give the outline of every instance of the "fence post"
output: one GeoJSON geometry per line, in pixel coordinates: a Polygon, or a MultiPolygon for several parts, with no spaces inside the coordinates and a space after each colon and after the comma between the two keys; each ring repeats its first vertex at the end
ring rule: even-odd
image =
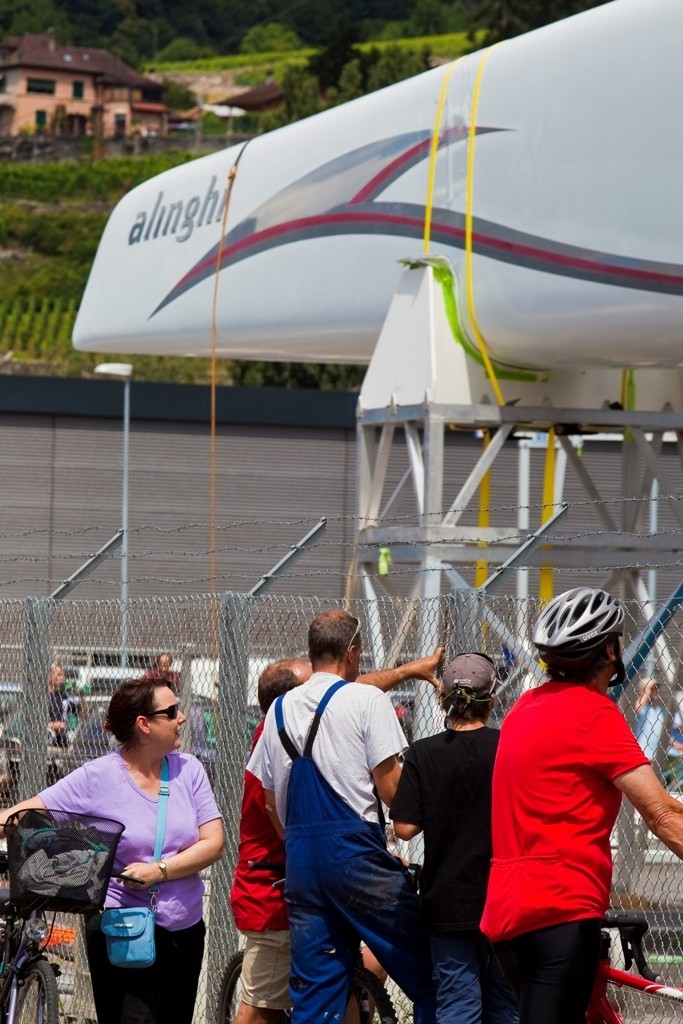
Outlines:
{"type": "Polygon", "coordinates": [[[238,949],[238,935],[228,904],[229,891],[236,864],[245,763],[245,738],[250,640],[250,609],[253,602],[244,594],[228,593],[220,596],[218,631],[218,685],[216,715],[216,763],[221,769],[214,781],[214,791],[223,818],[226,836],[225,856],[212,870],[209,908],[208,953],[207,962],[212,966],[207,978],[207,1020],[214,1020],[222,975],[229,958],[238,949]]]}
{"type": "Polygon", "coordinates": [[[51,655],[50,635],[53,603],[50,598],[27,598],[25,604],[25,650],[21,724],[18,737],[21,745],[18,786],[18,800],[28,799],[46,787],[48,707],[47,697],[51,655]]]}

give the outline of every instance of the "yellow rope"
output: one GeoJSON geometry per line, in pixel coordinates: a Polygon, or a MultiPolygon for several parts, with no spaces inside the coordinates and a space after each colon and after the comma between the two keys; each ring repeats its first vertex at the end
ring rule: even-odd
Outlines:
{"type": "Polygon", "coordinates": [[[439,146],[442,115],[450,81],[455,66],[462,57],[451,63],[442,84],[437,107],[434,127],[431,140],[428,176],[427,196],[425,206],[425,214],[423,244],[423,251],[425,255],[429,252],[433,206],[433,200],[435,184],[436,162],[439,146]]]}
{"type": "Polygon", "coordinates": [[[465,235],[465,255],[467,300],[470,323],[481,352],[482,357],[498,403],[501,406],[505,404],[502,392],[498,383],[488,352],[486,342],[479,328],[475,312],[474,301],[472,263],[474,164],[474,158],[478,104],[484,68],[494,47],[492,46],[482,57],[476,75],[473,93],[469,130],[468,143],[466,186],[465,235]]]}
{"type": "MultiPolygon", "coordinates": [[[[543,490],[543,500],[541,514],[541,523],[545,523],[555,512],[555,464],[556,460],[555,441],[555,430],[552,426],[548,432],[548,436],[545,463],[543,490]]],[[[539,598],[543,601],[549,601],[553,595],[553,570],[551,565],[543,564],[540,569],[539,586],[539,598]]]]}
{"type": "MultiPolygon", "coordinates": [[[[479,490],[479,499],[478,528],[487,528],[490,524],[491,473],[488,469],[482,478],[479,490]]],[[[475,572],[475,586],[480,587],[488,577],[488,563],[477,560],[475,572]]],[[[486,452],[491,440],[491,431],[486,431],[484,435],[483,448],[486,452]]],[[[478,542],[478,547],[487,547],[487,542],[478,542]]]]}
{"type": "Polygon", "coordinates": [[[226,196],[221,222],[220,237],[217,252],[215,267],[211,317],[210,409],[210,481],[209,512],[210,534],[209,543],[210,559],[209,583],[213,609],[212,620],[212,642],[213,656],[217,658],[218,634],[217,624],[218,610],[215,599],[217,579],[216,564],[216,442],[217,414],[217,342],[218,338],[217,319],[218,290],[222,258],[227,231],[228,214],[232,190],[237,171],[238,163],[244,149],[243,147],[228,174],[226,196]]]}
{"type": "Polygon", "coordinates": [[[621,378],[621,386],[620,403],[623,409],[627,408],[628,373],[628,369],[622,369],[621,378]]]}

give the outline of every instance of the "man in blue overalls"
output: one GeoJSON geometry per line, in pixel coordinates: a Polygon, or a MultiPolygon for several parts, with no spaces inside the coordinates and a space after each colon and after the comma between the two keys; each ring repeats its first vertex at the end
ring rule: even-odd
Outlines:
{"type": "Polygon", "coordinates": [[[390,700],[377,688],[355,684],[361,656],[360,622],[346,612],[331,611],[318,614],[309,627],[309,652],[314,672],[309,682],[278,699],[266,718],[260,764],[254,768],[266,791],[267,806],[276,820],[283,822],[287,865],[285,893],[288,907],[292,953],[291,988],[295,1024],[319,1024],[343,1021],[360,939],[365,942],[389,974],[414,1002],[414,1024],[432,1024],[435,1018],[435,996],[428,939],[419,921],[416,893],[402,864],[387,852],[378,796],[390,806],[401,772],[398,756],[407,745],[390,700]]]}

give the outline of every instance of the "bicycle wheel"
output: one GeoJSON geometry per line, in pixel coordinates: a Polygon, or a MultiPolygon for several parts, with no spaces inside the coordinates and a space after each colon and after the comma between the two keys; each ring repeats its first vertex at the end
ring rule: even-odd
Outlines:
{"type": "MultiPolygon", "coordinates": [[[[243,952],[239,952],[232,957],[227,966],[224,974],[219,1001],[217,1024],[233,1024],[242,998],[242,988],[241,979],[243,960],[243,952]]],[[[286,1011],[282,1011],[277,1024],[288,1024],[291,1015],[286,1011]]]]}
{"type": "Polygon", "coordinates": [[[23,974],[23,983],[20,988],[14,1024],[59,1024],[59,1004],[56,978],[51,964],[43,959],[37,959],[31,963],[23,974]]]}
{"type": "MultiPolygon", "coordinates": [[[[345,1019],[348,1024],[398,1024],[398,1019],[390,997],[380,980],[371,972],[359,966],[354,969],[352,992],[345,1019]]],[[[241,975],[242,971],[243,953],[240,952],[231,958],[225,970],[220,994],[217,1024],[233,1024],[242,996],[241,975]]],[[[280,1024],[286,1024],[290,1019],[290,1014],[283,1010],[280,1019],[280,1024]]]]}
{"type": "Polygon", "coordinates": [[[362,1024],[397,1024],[398,1019],[391,999],[383,984],[375,974],[360,965],[354,969],[351,998],[347,1010],[345,1020],[350,1021],[355,1017],[362,1024]]]}
{"type": "Polygon", "coordinates": [[[241,998],[241,977],[243,957],[243,953],[239,952],[231,958],[226,968],[223,979],[219,1001],[218,1014],[218,1024],[230,1024],[234,1021],[241,998]]]}

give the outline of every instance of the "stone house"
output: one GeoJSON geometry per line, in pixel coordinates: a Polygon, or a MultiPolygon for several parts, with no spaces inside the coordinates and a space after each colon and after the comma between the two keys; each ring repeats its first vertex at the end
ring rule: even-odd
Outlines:
{"type": "Polygon", "coordinates": [[[103,138],[120,137],[136,133],[146,136],[166,134],[167,111],[163,101],[163,86],[140,74],[106,50],[89,47],[65,45],[58,43],[53,32],[8,38],[0,43],[0,136],[13,136],[22,133],[49,133],[56,136],[73,136],[95,135],[103,138]]]}

